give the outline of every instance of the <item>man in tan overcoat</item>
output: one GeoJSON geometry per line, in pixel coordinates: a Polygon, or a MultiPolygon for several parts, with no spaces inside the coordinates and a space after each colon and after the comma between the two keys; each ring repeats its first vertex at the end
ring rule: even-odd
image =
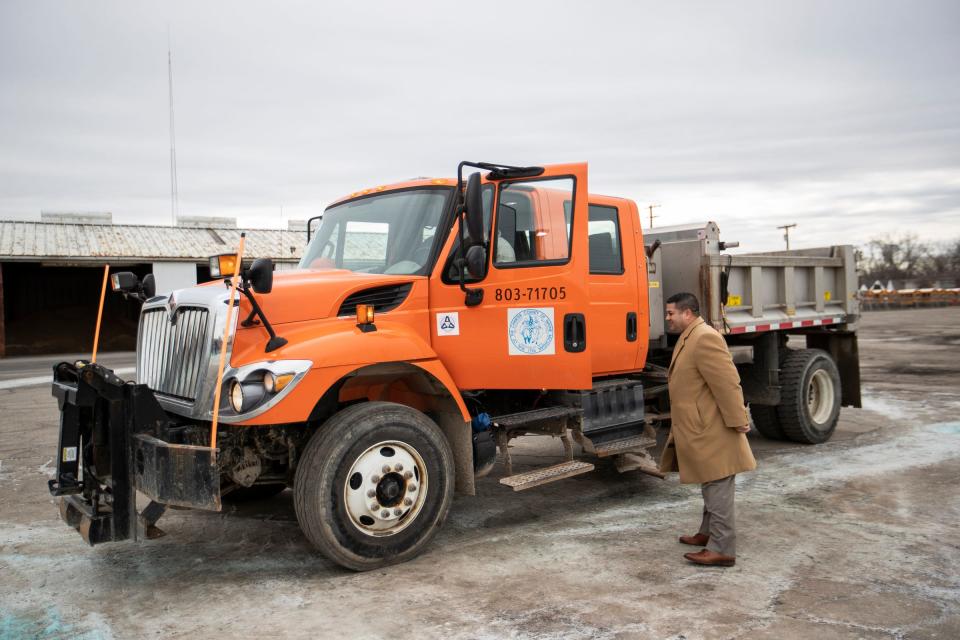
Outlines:
{"type": "Polygon", "coordinates": [[[736,554],[734,504],[735,474],[756,469],[756,463],[746,438],[750,428],[739,376],[723,337],[700,317],[698,300],[691,293],[679,293],[667,299],[666,316],[668,331],[681,334],[674,349],[668,377],[672,427],[661,461],[661,471],[679,471],[681,483],[701,483],[704,505],[701,527],[696,535],[679,537],[682,543],[706,548],[683,556],[688,560],[701,565],[734,566],[736,554]]]}

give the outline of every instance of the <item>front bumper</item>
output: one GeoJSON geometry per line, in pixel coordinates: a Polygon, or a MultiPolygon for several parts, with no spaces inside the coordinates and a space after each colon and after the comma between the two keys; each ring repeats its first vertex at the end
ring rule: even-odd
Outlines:
{"type": "Polygon", "coordinates": [[[60,498],[60,516],[90,544],[157,536],[160,532],[154,525],[168,505],[220,511],[220,476],[215,449],[177,442],[184,430],[172,421],[147,386],[123,381],[103,366],[87,363],[60,363],[54,367],[52,391],[58,402],[61,413],[56,477],[48,482],[51,495],[60,498]],[[152,500],[143,511],[138,511],[136,500],[138,490],[152,500]]]}

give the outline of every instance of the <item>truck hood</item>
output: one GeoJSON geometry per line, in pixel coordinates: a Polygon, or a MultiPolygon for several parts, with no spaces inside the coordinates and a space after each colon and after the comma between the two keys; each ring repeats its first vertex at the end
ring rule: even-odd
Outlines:
{"type": "MultiPolygon", "coordinates": [[[[420,276],[384,275],[379,274],[357,273],[345,270],[295,270],[282,272],[275,272],[272,291],[268,294],[255,294],[257,300],[271,324],[275,325],[333,317],[337,315],[343,301],[351,294],[368,289],[397,284],[409,283],[423,278],[420,276]]],[[[252,310],[249,301],[241,297],[241,318],[245,317],[252,310]]]]}

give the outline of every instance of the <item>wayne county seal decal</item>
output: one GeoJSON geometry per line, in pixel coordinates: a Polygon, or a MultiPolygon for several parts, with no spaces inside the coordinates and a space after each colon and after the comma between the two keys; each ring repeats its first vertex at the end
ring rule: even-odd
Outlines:
{"type": "Polygon", "coordinates": [[[510,355],[555,355],[554,336],[554,308],[526,308],[524,309],[508,309],[508,338],[510,355]]]}

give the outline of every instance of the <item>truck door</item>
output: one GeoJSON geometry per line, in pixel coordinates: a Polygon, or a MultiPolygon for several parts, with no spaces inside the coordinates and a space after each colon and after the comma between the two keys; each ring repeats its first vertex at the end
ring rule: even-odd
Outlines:
{"type": "Polygon", "coordinates": [[[588,220],[589,272],[588,281],[592,315],[588,338],[591,344],[593,375],[606,375],[635,370],[638,345],[641,339],[646,340],[647,313],[638,307],[638,272],[634,236],[635,212],[628,201],[611,198],[596,198],[589,206],[588,220]]]}
{"type": "Polygon", "coordinates": [[[451,234],[431,281],[432,345],[461,389],[583,389],[592,387],[591,346],[586,336],[591,314],[587,284],[589,257],[587,243],[587,164],[548,165],[538,177],[493,181],[486,275],[467,284],[484,292],[481,304],[467,308],[457,282],[455,261],[456,230],[451,234]]]}

